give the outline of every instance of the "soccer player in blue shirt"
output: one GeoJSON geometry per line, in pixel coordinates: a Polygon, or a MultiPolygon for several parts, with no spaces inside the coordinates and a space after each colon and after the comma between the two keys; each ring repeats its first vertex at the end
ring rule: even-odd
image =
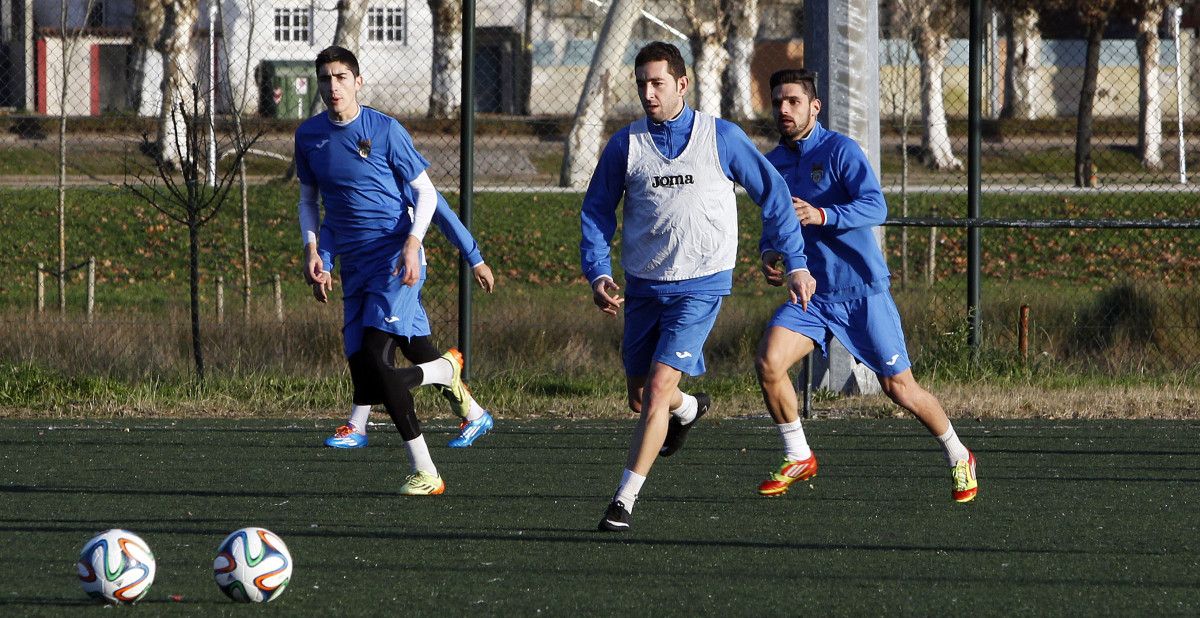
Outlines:
{"type": "MultiPolygon", "coordinates": [[[[494,290],[494,275],[484,259],[476,241],[440,193],[433,221],[457,249],[471,268],[475,280],[486,293],[494,290]]],[[[459,435],[448,442],[449,447],[466,449],[495,426],[492,416],[470,395],[466,401],[458,399],[451,388],[438,386],[453,412],[461,418],[459,435]]],[[[371,405],[354,405],[346,423],[338,427],[333,435],[325,440],[325,446],[343,449],[362,448],[368,445],[367,430],[371,405]]],[[[430,340],[431,328],[419,295],[414,319],[413,334],[406,346],[401,346],[401,351],[409,362],[416,364],[435,361],[441,356],[430,340]]],[[[332,236],[327,227],[322,226],[318,245],[326,273],[332,271],[334,258],[332,236]]],[[[327,302],[331,282],[326,278],[312,286],[317,301],[327,302]]]]}
{"type": "Polygon", "coordinates": [[[635,60],[635,78],[645,117],[618,131],[605,146],[581,207],[581,267],[592,288],[594,305],[612,317],[624,306],[625,323],[622,346],[629,409],[639,414],[621,481],[598,527],[605,531],[628,531],[634,503],[656,457],[677,452],[687,433],[711,403],[705,394],[690,395],[678,389],[682,374],[697,376],[705,371],[703,348],[725,296],[731,293],[737,241],[735,181],[762,207],[763,243],[783,257],[791,302],[803,309],[816,287],[806,267],[802,238],[785,182],[737,125],[692,110],[683,100],[689,83],[681,53],[672,45],[655,41],[640,50],[635,60]],[[621,264],[625,275],[626,297],[619,297],[610,258],[611,242],[617,226],[616,209],[624,198],[621,264]]]}
{"type": "MultiPolygon", "coordinates": [[[[785,453],[782,465],[758,488],[761,495],[773,496],[785,493],[794,481],[810,479],[817,474],[817,459],[808,445],[799,419],[797,395],[787,370],[819,346],[824,350],[834,336],[861,362],[875,372],[884,392],[896,403],[916,416],[941,445],[953,478],[952,499],[965,503],[977,496],[976,458],[960,441],[938,400],[914,380],[898,312],[889,290],[890,274],[872,228],[885,222],[887,210],[880,185],[861,147],[847,136],[825,129],[816,119],[821,107],[813,72],[787,68],[771,75],[773,110],[781,143],[766,156],[786,179],[802,229],[807,262],[819,288],[804,312],[789,303],[780,307],[769,324],[759,346],[755,364],[764,400],[782,437],[785,453]]],[[[762,268],[770,283],[781,286],[783,273],[777,266],[780,256],[775,249],[763,246],[762,268]]]]}
{"type": "Polygon", "coordinates": [[[395,119],[357,103],[357,95],[363,84],[356,56],[344,48],[332,46],[319,53],[315,61],[319,91],[328,111],[302,122],[295,135],[295,160],[301,187],[299,209],[305,253],[305,275],[310,284],[328,285],[329,278],[318,244],[316,206],[318,193],[324,205],[324,227],[340,261],[344,315],[343,340],[354,388],[354,404],[367,405],[382,402],[404,440],[413,469],[400,490],[405,495],[436,495],[445,492],[445,484],[431,458],[417,419],[410,389],[426,384],[447,385],[462,402],[469,397],[461,378],[462,360],[455,349],[435,360],[404,370],[394,367],[394,351],[413,345],[421,282],[424,277],[422,239],[437,209],[437,192],[425,171],[430,164],[416,151],[409,135],[395,119]]]}

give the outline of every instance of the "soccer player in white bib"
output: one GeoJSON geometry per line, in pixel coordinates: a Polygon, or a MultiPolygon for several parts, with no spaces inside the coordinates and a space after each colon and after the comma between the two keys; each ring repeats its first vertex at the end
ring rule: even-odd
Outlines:
{"type": "MultiPolygon", "coordinates": [[[[784,442],[784,462],[757,489],[764,496],[783,495],[794,482],[815,477],[818,465],[799,420],[797,395],[788,374],[790,368],[820,345],[823,351],[834,337],[876,374],[884,392],[896,403],[916,416],[941,445],[953,479],[952,498],[959,503],[974,499],[978,490],[975,456],[962,444],[938,400],[914,380],[898,312],[890,293],[890,274],[872,229],[886,220],[887,210],[880,185],[861,147],[848,137],[824,128],[816,119],[822,103],[817,96],[814,72],[785,68],[770,77],[774,115],[781,143],[766,156],[787,181],[802,228],[807,263],[819,286],[805,312],[788,303],[780,307],[769,324],[759,346],[755,363],[764,399],[784,442]]],[[[774,286],[784,283],[778,252],[764,246],[761,269],[774,286]]]]}
{"type": "Polygon", "coordinates": [[[420,337],[428,337],[427,319],[422,330],[419,296],[424,275],[422,239],[436,213],[438,195],[425,170],[430,164],[415,150],[411,138],[397,120],[356,102],[363,81],[355,55],[342,47],[332,46],[320,52],[315,60],[319,92],[328,110],[303,122],[295,134],[295,161],[301,186],[299,212],[306,264],[305,275],[317,295],[328,290],[330,278],[317,239],[333,245],[327,252],[340,260],[344,313],[343,342],[353,384],[355,405],[383,404],[405,442],[412,469],[399,492],[408,495],[436,495],[445,492],[445,484],[433,462],[416,417],[411,389],[427,383],[449,387],[464,404],[469,397],[461,378],[462,357],[453,349],[436,359],[405,370],[393,366],[396,347],[407,356],[422,348],[420,337]],[[319,238],[316,226],[318,193],[325,209],[319,238]]]}
{"type": "Polygon", "coordinates": [[[690,109],[684,100],[689,82],[681,53],[671,44],[656,42],[641,48],[635,60],[635,80],[646,117],[615,133],[604,148],[581,207],[581,267],[592,288],[594,304],[604,313],[614,317],[623,306],[625,322],[622,346],[629,409],[640,414],[619,485],[598,526],[603,531],[628,531],[635,502],[656,457],[671,455],[681,447],[689,430],[711,405],[708,395],[683,393],[678,387],[683,373],[694,377],[705,372],[703,348],[725,296],[731,293],[737,242],[735,182],[762,208],[762,243],[783,257],[790,301],[804,307],[816,286],[806,267],[802,238],[785,182],[737,125],[690,109]],[[621,265],[625,275],[625,297],[619,296],[611,265],[611,242],[617,226],[616,210],[623,197],[621,265]]]}

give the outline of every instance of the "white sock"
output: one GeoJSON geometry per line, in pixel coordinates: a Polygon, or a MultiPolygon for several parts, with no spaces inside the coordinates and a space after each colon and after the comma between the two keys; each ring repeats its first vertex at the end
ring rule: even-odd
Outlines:
{"type": "Polygon", "coordinates": [[[790,423],[776,424],[784,443],[785,455],[790,461],[803,461],[811,457],[812,451],[807,442],[802,426],[802,422],[800,418],[790,423]]]}
{"type": "Polygon", "coordinates": [[[670,411],[671,414],[679,418],[680,422],[685,425],[690,423],[695,420],[698,408],[698,403],[696,398],[692,395],[686,393],[682,393],[682,403],[680,407],[670,411]]]}
{"type": "Polygon", "coordinates": [[[470,410],[465,420],[471,422],[479,419],[484,415],[485,411],[472,397],[470,403],[470,410]]]}
{"type": "Polygon", "coordinates": [[[348,423],[357,433],[365,435],[367,431],[368,418],[371,410],[371,406],[363,405],[353,405],[348,423]]]}
{"type": "Polygon", "coordinates": [[[453,366],[449,360],[444,358],[440,358],[433,361],[416,365],[423,370],[422,386],[432,384],[449,385],[453,378],[453,366]]]}
{"type": "Polygon", "coordinates": [[[437,470],[430,456],[428,448],[422,434],[416,438],[405,442],[412,465],[413,471],[424,471],[437,476],[437,470]]]}
{"type": "Polygon", "coordinates": [[[625,507],[627,511],[631,513],[641,488],[647,477],[638,474],[626,468],[623,472],[621,482],[615,495],[614,500],[621,502],[625,507]]]}
{"type": "Polygon", "coordinates": [[[943,448],[946,459],[949,466],[954,466],[959,460],[967,460],[969,457],[969,452],[959,439],[952,425],[948,424],[948,430],[943,434],[936,437],[943,448]]]}

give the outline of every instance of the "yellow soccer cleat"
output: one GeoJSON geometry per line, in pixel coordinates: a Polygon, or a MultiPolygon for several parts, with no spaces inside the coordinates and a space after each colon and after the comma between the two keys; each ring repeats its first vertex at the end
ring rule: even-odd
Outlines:
{"type": "Polygon", "coordinates": [[[814,452],[810,457],[802,461],[789,460],[785,458],[778,472],[772,473],[770,478],[760,484],[758,488],[759,495],[770,496],[784,495],[794,482],[811,479],[816,476],[818,469],[817,459],[814,452]]]}
{"type": "Polygon", "coordinates": [[[455,348],[451,348],[441,357],[451,363],[453,374],[450,384],[443,386],[442,391],[443,395],[450,404],[452,411],[458,416],[464,420],[470,412],[471,395],[465,383],[462,379],[462,373],[464,362],[462,354],[455,348]]]}
{"type": "Polygon", "coordinates": [[[969,458],[965,460],[959,460],[955,465],[952,472],[954,484],[952,496],[956,502],[963,503],[971,501],[976,497],[978,490],[978,484],[976,474],[976,459],[973,453],[968,450],[969,458]]]}
{"type": "Polygon", "coordinates": [[[400,491],[401,495],[440,495],[444,493],[445,489],[445,485],[440,476],[424,471],[419,470],[408,476],[400,491]]]}

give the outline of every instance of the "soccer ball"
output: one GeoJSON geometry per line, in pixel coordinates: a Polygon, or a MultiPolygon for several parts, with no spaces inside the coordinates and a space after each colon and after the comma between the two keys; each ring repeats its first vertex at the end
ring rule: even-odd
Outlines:
{"type": "Polygon", "coordinates": [[[277,535],[263,528],[247,527],[233,532],[222,541],[213,564],[214,578],[220,590],[233,600],[243,602],[266,602],[279,598],[289,582],[293,566],[292,559],[286,545],[277,535]]]}
{"type": "Polygon", "coordinates": [[[145,596],[155,577],[156,571],[156,561],[148,545],[137,535],[123,529],[112,529],[101,533],[89,540],[84,546],[76,566],[83,590],[91,597],[114,603],[134,603],[145,596]]]}

